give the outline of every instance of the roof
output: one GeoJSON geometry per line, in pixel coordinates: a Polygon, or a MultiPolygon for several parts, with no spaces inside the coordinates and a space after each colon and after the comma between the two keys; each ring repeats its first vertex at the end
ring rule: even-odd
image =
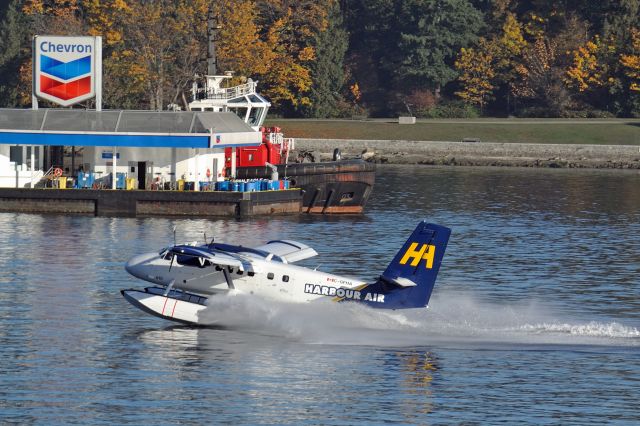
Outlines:
{"type": "Polygon", "coordinates": [[[215,147],[257,145],[261,144],[261,135],[232,112],[192,112],[115,110],[100,111],[73,109],[0,109],[0,144],[29,145],[121,146],[138,147],[208,148],[215,147]]]}

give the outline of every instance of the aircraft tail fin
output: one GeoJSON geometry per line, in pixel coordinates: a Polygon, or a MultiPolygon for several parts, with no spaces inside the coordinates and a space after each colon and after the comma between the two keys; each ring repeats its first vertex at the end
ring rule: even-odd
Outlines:
{"type": "Polygon", "coordinates": [[[374,293],[368,299],[372,307],[394,309],[426,307],[433,289],[451,232],[449,228],[423,221],[418,225],[376,283],[369,285],[362,293],[374,293]]]}

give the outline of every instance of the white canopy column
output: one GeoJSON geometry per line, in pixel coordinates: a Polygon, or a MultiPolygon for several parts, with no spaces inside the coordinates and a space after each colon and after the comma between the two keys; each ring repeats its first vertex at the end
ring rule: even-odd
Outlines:
{"type": "Polygon", "coordinates": [[[199,180],[200,170],[200,159],[199,157],[200,153],[200,149],[196,149],[195,158],[195,166],[196,170],[195,174],[194,191],[199,191],[200,179],[199,180]]]}
{"type": "Polygon", "coordinates": [[[232,147],[231,152],[231,178],[235,178],[236,176],[236,147],[232,147]]]}
{"type": "Polygon", "coordinates": [[[117,153],[115,145],[113,148],[112,157],[112,189],[116,189],[117,188],[116,183],[117,185],[117,153]]]}
{"type": "Polygon", "coordinates": [[[36,147],[35,146],[31,146],[31,157],[30,159],[31,169],[30,188],[34,188],[34,183],[35,163],[35,151],[36,147]]]}

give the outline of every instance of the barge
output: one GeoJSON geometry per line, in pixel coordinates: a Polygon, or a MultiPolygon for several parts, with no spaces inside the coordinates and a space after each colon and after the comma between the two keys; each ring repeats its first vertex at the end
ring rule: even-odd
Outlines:
{"type": "Polygon", "coordinates": [[[375,180],[375,165],[359,159],[342,161],[339,155],[334,155],[334,161],[316,163],[310,162],[290,162],[289,157],[295,146],[295,139],[285,137],[280,127],[262,127],[271,103],[255,91],[258,84],[250,80],[245,84],[233,87],[223,88],[223,82],[232,76],[231,75],[205,76],[200,85],[196,83],[192,89],[192,101],[189,105],[190,111],[233,111],[248,124],[262,133],[262,144],[256,147],[226,148],[224,168],[220,177],[231,177],[237,179],[265,179],[274,178],[274,173],[291,181],[291,186],[302,189],[302,211],[306,213],[331,214],[358,214],[362,213],[372,191],[375,180]]]}

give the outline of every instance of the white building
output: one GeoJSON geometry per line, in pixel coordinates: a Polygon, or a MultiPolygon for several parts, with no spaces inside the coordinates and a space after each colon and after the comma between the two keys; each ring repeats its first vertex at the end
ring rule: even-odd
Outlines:
{"type": "Polygon", "coordinates": [[[136,178],[139,189],[149,189],[150,185],[181,180],[188,182],[215,181],[222,178],[224,163],[224,149],[228,147],[257,146],[262,142],[262,135],[232,112],[206,112],[94,111],[73,109],[0,110],[0,187],[33,187],[46,173],[52,173],[54,168],[68,166],[68,161],[56,165],[51,158],[51,147],[74,147],[73,170],[66,171],[65,175],[76,175],[78,171],[94,173],[96,180],[116,186],[111,177],[115,173],[122,173],[128,178],[136,178]]]}

